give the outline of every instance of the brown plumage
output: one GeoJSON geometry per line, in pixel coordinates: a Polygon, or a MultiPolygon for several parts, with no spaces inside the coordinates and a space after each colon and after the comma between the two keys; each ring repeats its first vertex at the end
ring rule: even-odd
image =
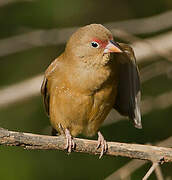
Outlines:
{"type": "MultiPolygon", "coordinates": [[[[140,83],[134,53],[128,45],[114,42],[111,32],[103,26],[99,24],[91,24],[78,29],[71,37],[67,43],[65,50],[58,58],[54,60],[46,70],[44,80],[41,89],[47,114],[50,116],[50,121],[53,128],[61,134],[65,134],[67,139],[67,146],[69,152],[74,145],[71,137],[81,134],[88,136],[93,136],[97,131],[109,112],[113,107],[121,114],[129,117],[137,128],[141,128],[141,122],[139,105],[140,101],[140,83]]],[[[100,132],[98,132],[99,137],[98,142],[98,148],[101,144],[102,148],[101,157],[107,148],[106,142],[100,132]]]]}

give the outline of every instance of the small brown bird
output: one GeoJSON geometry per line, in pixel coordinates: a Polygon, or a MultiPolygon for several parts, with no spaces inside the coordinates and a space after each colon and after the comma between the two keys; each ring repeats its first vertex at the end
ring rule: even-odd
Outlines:
{"type": "Polygon", "coordinates": [[[93,136],[98,131],[98,144],[97,148],[101,147],[101,157],[107,149],[107,144],[102,134],[98,130],[100,126],[105,119],[111,109],[114,108],[121,114],[130,118],[136,128],[142,128],[140,112],[140,83],[138,70],[133,50],[126,44],[114,42],[113,37],[111,32],[103,26],[99,24],[91,24],[78,29],[70,38],[67,43],[65,50],[61,55],[50,64],[46,71],[41,90],[47,114],[50,116],[50,121],[53,128],[53,134],[56,134],[57,130],[60,134],[65,134],[67,140],[66,147],[70,153],[73,147],[74,149],[74,142],[72,137],[81,134],[88,136],[93,136]]]}

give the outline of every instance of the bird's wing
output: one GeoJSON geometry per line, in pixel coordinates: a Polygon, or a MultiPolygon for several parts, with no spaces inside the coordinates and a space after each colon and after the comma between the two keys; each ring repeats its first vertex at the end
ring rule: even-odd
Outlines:
{"type": "Polygon", "coordinates": [[[43,82],[41,88],[41,93],[43,97],[43,101],[46,112],[49,117],[49,101],[50,97],[47,86],[48,81],[46,77],[44,77],[43,82]]]}
{"type": "Polygon", "coordinates": [[[136,59],[134,53],[134,52],[131,47],[126,44],[122,43],[119,43],[120,46],[124,53],[118,54],[114,54],[115,58],[118,62],[118,75],[119,75],[118,79],[117,94],[115,103],[114,108],[121,114],[125,116],[128,116],[130,120],[131,119],[134,124],[135,128],[142,128],[141,120],[140,107],[140,100],[141,96],[140,87],[140,81],[138,68],[136,63],[136,59]]]}
{"type": "Polygon", "coordinates": [[[49,116],[49,107],[50,95],[48,85],[49,80],[48,80],[49,78],[57,68],[58,64],[58,59],[55,59],[49,66],[46,71],[44,77],[41,88],[41,93],[43,97],[43,101],[47,115],[49,116]]]}

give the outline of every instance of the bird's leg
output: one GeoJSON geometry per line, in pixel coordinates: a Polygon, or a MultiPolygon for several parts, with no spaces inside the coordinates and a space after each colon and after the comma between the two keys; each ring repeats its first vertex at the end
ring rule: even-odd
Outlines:
{"type": "Polygon", "coordinates": [[[107,150],[108,148],[107,143],[100,131],[98,131],[98,142],[97,149],[101,147],[101,152],[99,158],[100,159],[107,150]]]}
{"type": "Polygon", "coordinates": [[[67,129],[65,129],[66,143],[66,148],[69,153],[71,153],[72,149],[76,148],[75,147],[75,144],[69,130],[67,129]]]}

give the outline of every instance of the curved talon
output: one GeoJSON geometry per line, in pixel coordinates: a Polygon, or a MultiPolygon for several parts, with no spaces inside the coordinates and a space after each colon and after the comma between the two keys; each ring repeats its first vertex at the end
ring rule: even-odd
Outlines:
{"type": "Polygon", "coordinates": [[[67,129],[65,129],[66,143],[65,150],[66,148],[68,152],[71,153],[72,149],[76,148],[75,147],[75,142],[73,140],[69,130],[67,129]]]}
{"type": "Polygon", "coordinates": [[[104,152],[105,154],[108,148],[107,143],[100,131],[98,133],[98,142],[97,149],[101,147],[101,152],[99,158],[99,159],[103,156],[104,152]]]}

